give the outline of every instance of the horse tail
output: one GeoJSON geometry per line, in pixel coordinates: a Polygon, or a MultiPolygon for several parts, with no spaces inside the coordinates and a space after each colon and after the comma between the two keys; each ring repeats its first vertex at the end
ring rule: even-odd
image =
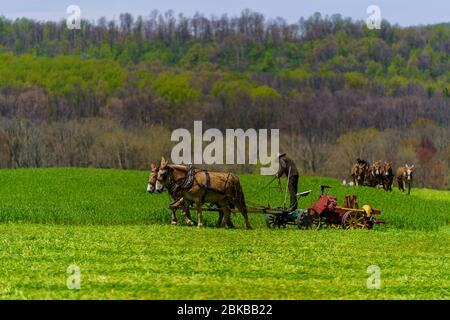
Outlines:
{"type": "Polygon", "coordinates": [[[242,186],[238,177],[236,176],[234,177],[233,190],[233,202],[238,206],[245,207],[246,209],[245,198],[243,191],[242,186]]]}
{"type": "Polygon", "coordinates": [[[233,201],[232,201],[241,213],[244,218],[247,230],[248,229],[252,229],[248,216],[248,210],[245,202],[245,198],[241,183],[238,177],[234,176],[233,186],[234,192],[233,197],[233,201]]]}

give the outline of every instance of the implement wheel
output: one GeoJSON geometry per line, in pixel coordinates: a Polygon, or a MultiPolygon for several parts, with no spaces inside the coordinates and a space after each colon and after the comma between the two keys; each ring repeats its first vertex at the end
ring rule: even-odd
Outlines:
{"type": "Polygon", "coordinates": [[[266,223],[267,227],[272,229],[277,228],[285,228],[287,225],[288,220],[285,214],[266,214],[266,223]]]}
{"type": "Polygon", "coordinates": [[[366,221],[365,216],[363,212],[355,211],[347,211],[342,218],[342,222],[341,224],[343,229],[367,229],[370,227],[369,226],[366,221]]]}

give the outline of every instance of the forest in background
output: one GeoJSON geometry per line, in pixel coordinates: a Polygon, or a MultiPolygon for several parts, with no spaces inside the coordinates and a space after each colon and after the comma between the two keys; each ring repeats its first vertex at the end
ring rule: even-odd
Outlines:
{"type": "MultiPolygon", "coordinates": [[[[117,21],[101,19],[96,22],[82,21],[81,30],[68,30],[65,22],[41,22],[23,18],[12,21],[0,16],[0,168],[69,166],[135,169],[145,169],[162,154],[171,155],[170,132],[179,127],[192,130],[193,120],[202,120],[205,128],[279,128],[282,136],[281,148],[296,160],[301,173],[349,179],[351,165],[358,156],[370,160],[392,160],[395,166],[414,163],[416,167],[415,186],[449,189],[450,182],[450,23],[410,27],[400,27],[383,20],[381,30],[367,30],[365,23],[336,15],[330,17],[317,14],[291,25],[282,19],[268,19],[256,12],[246,10],[239,16],[206,17],[200,13],[190,18],[170,12],[135,17],[123,13],[117,21]]],[[[238,171],[249,171],[250,167],[234,167],[238,171]]]]}

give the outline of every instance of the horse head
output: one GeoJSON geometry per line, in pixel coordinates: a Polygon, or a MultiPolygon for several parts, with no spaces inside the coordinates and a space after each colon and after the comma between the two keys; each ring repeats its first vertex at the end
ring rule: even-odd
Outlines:
{"type": "Polygon", "coordinates": [[[360,164],[358,165],[359,169],[359,176],[365,176],[367,172],[367,169],[365,165],[364,164],[360,164]]]}
{"type": "Polygon", "coordinates": [[[158,169],[156,180],[156,191],[161,193],[164,187],[168,182],[170,178],[170,169],[168,160],[166,160],[163,156],[160,163],[159,171],[158,169]]]}
{"type": "Polygon", "coordinates": [[[159,163],[152,163],[151,165],[151,169],[148,181],[147,190],[147,192],[152,193],[156,190],[156,187],[157,177],[160,165],[159,163]]]}
{"type": "Polygon", "coordinates": [[[352,177],[353,175],[356,179],[360,179],[363,169],[362,165],[358,164],[354,164],[352,167],[352,177]]]}
{"type": "Polygon", "coordinates": [[[405,164],[405,175],[407,180],[412,180],[414,165],[409,166],[408,164],[405,164]]]}
{"type": "Polygon", "coordinates": [[[372,166],[372,174],[375,176],[379,176],[381,173],[381,160],[379,160],[375,162],[374,163],[372,166]]]}
{"type": "Polygon", "coordinates": [[[386,161],[384,162],[383,171],[385,176],[388,176],[390,173],[392,169],[392,161],[386,161]]]}

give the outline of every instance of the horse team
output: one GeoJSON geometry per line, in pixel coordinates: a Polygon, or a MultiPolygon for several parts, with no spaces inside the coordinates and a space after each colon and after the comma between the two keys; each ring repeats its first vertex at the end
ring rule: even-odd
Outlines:
{"type": "Polygon", "coordinates": [[[405,166],[399,167],[396,172],[396,174],[394,174],[391,161],[385,161],[384,163],[380,160],[374,162],[370,165],[366,160],[357,159],[357,163],[353,164],[351,171],[351,175],[353,180],[353,185],[358,186],[367,186],[379,188],[382,188],[387,191],[392,191],[392,186],[396,177],[399,189],[403,192],[407,190],[409,195],[411,191],[412,182],[414,165],[405,164],[405,166]]]}
{"type": "Polygon", "coordinates": [[[225,227],[234,228],[233,224],[231,220],[231,209],[237,208],[242,213],[247,229],[251,229],[244,195],[241,184],[238,177],[231,173],[211,172],[194,168],[188,165],[179,165],[171,164],[163,157],[160,163],[156,163],[152,164],[147,189],[148,193],[161,192],[166,188],[174,201],[170,206],[172,210],[172,224],[177,224],[177,220],[176,213],[177,209],[182,208],[185,221],[189,225],[196,225],[190,215],[189,209],[192,204],[198,212],[197,220],[197,226],[202,228],[203,222],[203,217],[202,213],[204,203],[217,207],[219,214],[218,227],[225,227]]]}

